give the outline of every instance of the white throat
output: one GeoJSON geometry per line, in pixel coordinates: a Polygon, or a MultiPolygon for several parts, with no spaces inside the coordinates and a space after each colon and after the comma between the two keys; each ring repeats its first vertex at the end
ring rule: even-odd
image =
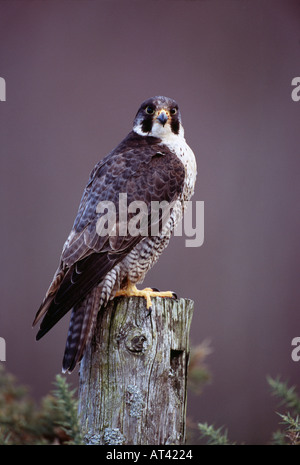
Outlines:
{"type": "Polygon", "coordinates": [[[170,124],[163,126],[158,122],[154,122],[151,131],[146,133],[142,130],[142,124],[134,125],[133,131],[142,136],[149,136],[156,137],[160,139],[159,145],[165,145],[181,160],[185,168],[186,174],[184,197],[188,198],[192,195],[194,188],[197,172],[196,160],[193,152],[186,142],[182,125],[180,125],[180,129],[178,134],[174,134],[171,129],[170,124]]]}
{"type": "Polygon", "coordinates": [[[183,139],[184,141],[184,129],[180,123],[179,133],[175,134],[172,132],[170,124],[168,123],[164,126],[159,122],[158,121],[154,121],[150,132],[144,132],[142,129],[142,122],[138,124],[133,127],[133,131],[142,136],[150,136],[154,137],[159,138],[163,141],[168,140],[175,140],[179,138],[183,139]]]}

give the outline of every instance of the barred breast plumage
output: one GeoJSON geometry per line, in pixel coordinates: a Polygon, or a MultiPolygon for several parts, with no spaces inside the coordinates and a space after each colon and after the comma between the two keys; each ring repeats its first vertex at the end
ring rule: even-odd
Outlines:
{"type": "MultiPolygon", "coordinates": [[[[42,320],[36,339],[43,337],[71,308],[72,312],[63,362],[63,371],[71,372],[82,357],[91,336],[99,309],[104,309],[107,302],[117,295],[133,295],[135,284],[143,281],[148,270],[152,267],[168,244],[173,231],[183,214],[185,202],[190,199],[193,193],[196,177],[196,161],[192,151],[185,141],[179,108],[175,101],[166,97],[155,97],[143,102],[135,118],[132,131],[114,150],[95,166],[83,194],[73,227],[63,249],[59,265],[46,295],[35,317],[34,324],[42,320]],[[136,234],[131,234],[129,228],[125,234],[121,233],[124,221],[120,201],[120,194],[126,194],[127,207],[133,202],[143,202],[145,208],[139,217],[140,224],[144,224],[144,229],[136,234]],[[153,221],[151,209],[154,202],[166,202],[169,206],[169,214],[153,221]],[[104,219],[106,213],[98,206],[103,202],[116,208],[107,215],[107,222],[116,214],[112,229],[105,234],[104,219]],[[156,233],[151,229],[155,222],[156,233]]],[[[126,219],[130,222],[134,215],[129,211],[126,219]]],[[[144,294],[149,307],[149,295],[144,294]]],[[[134,295],[141,295],[142,290],[134,295]]]]}

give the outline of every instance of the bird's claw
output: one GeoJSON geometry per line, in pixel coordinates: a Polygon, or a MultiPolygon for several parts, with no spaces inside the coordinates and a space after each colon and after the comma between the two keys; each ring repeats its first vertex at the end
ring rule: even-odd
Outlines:
{"type": "Polygon", "coordinates": [[[146,318],[150,317],[152,312],[152,306],[151,306],[147,309],[148,311],[146,315],[146,318]]]}

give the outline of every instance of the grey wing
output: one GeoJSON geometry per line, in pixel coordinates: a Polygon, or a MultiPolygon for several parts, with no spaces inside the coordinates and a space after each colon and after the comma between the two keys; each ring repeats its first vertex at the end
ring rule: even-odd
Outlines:
{"type": "Polygon", "coordinates": [[[79,303],[105,276],[120,261],[145,237],[141,235],[119,234],[120,228],[118,211],[119,203],[119,194],[126,193],[128,204],[134,200],[143,201],[147,206],[145,222],[151,223],[150,206],[152,200],[165,200],[170,202],[177,198],[183,187],[185,172],[183,165],[172,153],[159,153],[156,146],[147,147],[142,151],[134,148],[120,153],[116,152],[95,167],[82,197],[78,212],[73,228],[63,249],[60,266],[56,273],[46,296],[34,320],[34,325],[45,314],[36,339],[42,337],[63,316],[75,305],[79,303]],[[100,202],[110,201],[115,205],[116,217],[116,236],[100,235],[98,225],[102,215],[97,208],[100,202]]]}

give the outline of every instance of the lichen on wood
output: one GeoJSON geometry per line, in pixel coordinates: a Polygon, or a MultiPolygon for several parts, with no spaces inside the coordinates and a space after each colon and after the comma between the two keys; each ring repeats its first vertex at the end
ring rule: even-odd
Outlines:
{"type": "Polygon", "coordinates": [[[110,444],[184,444],[185,440],[186,392],[187,386],[187,368],[189,356],[189,334],[193,310],[193,301],[186,299],[154,298],[151,313],[146,309],[145,300],[140,297],[117,297],[104,310],[99,312],[96,327],[91,345],[87,349],[80,366],[79,411],[82,433],[87,443],[110,444]]]}

